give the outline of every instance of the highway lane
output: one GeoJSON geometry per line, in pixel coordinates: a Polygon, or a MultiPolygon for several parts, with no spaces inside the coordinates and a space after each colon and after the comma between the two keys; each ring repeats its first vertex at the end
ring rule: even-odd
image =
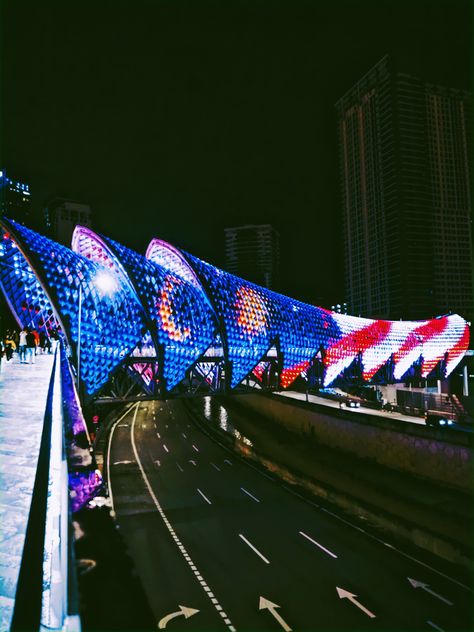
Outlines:
{"type": "Polygon", "coordinates": [[[200,610],[187,619],[181,613],[168,621],[166,629],[233,630],[368,630],[456,630],[469,629],[472,623],[471,592],[450,579],[374,540],[316,504],[311,504],[285,489],[279,482],[251,468],[219,445],[193,424],[181,401],[137,404],[114,428],[109,451],[111,491],[118,521],[142,579],[157,622],[167,615],[179,612],[179,605],[200,610]],[[258,610],[262,597],[281,607],[258,610]],[[423,586],[411,583],[408,578],[421,582],[423,586]]]}

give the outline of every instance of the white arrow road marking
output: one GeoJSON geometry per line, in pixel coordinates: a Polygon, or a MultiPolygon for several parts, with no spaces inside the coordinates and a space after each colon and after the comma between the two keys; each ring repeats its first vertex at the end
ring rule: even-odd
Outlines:
{"type": "Polygon", "coordinates": [[[163,447],[166,452],[169,453],[169,451],[166,445],[164,444],[163,443],[163,447]]]}
{"type": "Polygon", "coordinates": [[[242,534],[239,534],[239,537],[256,553],[265,563],[270,564],[270,561],[253,546],[242,534]]]}
{"type": "Polygon", "coordinates": [[[225,459],[224,462],[225,463],[229,465],[232,465],[231,461],[227,459],[225,459]]]}
{"type": "Polygon", "coordinates": [[[254,496],[244,488],[243,487],[239,488],[246,494],[250,497],[259,504],[260,500],[254,496]]]}
{"type": "Polygon", "coordinates": [[[117,461],[113,463],[113,465],[128,464],[132,463],[133,462],[129,460],[123,460],[121,461],[117,461]]]}
{"type": "Polygon", "coordinates": [[[192,445],[193,449],[197,452],[199,452],[199,450],[193,443],[192,445]]]}
{"type": "Polygon", "coordinates": [[[420,587],[427,592],[438,599],[451,606],[454,604],[448,600],[435,592],[428,588],[429,585],[425,583],[419,581],[408,577],[407,579],[414,588],[416,588],[420,587]]]}
{"type": "Polygon", "coordinates": [[[131,441],[134,454],[143,479],[153,501],[171,537],[186,561],[197,580],[216,609],[228,628],[229,632],[235,632],[235,628],[233,627],[231,622],[224,610],[217,610],[217,606],[220,605],[217,600],[211,601],[216,598],[213,592],[212,592],[177,535],[171,523],[168,519],[155,494],[142,464],[136,447],[134,431],[136,420],[140,404],[137,404],[132,424],[131,433],[131,441]]]}
{"type": "Polygon", "coordinates": [[[182,472],[184,472],[183,468],[181,467],[179,463],[176,463],[178,469],[182,472]]]}
{"type": "Polygon", "coordinates": [[[187,435],[185,433],[181,433],[184,439],[187,439],[187,435]]]}
{"type": "Polygon", "coordinates": [[[338,587],[336,588],[338,595],[341,599],[347,598],[355,605],[360,609],[368,616],[371,618],[375,618],[376,615],[371,612],[354,598],[358,595],[353,594],[346,590],[338,587]]]}
{"type": "Polygon", "coordinates": [[[189,460],[189,462],[195,466],[196,466],[196,462],[193,460],[189,460]]]}
{"type": "Polygon", "coordinates": [[[318,547],[332,557],[336,559],[337,559],[337,555],[333,553],[320,544],[312,538],[305,533],[301,531],[299,531],[300,535],[301,535],[318,547]]]}
{"type": "Polygon", "coordinates": [[[161,462],[159,460],[155,460],[155,464],[159,467],[161,466],[161,462]]]}
{"type": "Polygon", "coordinates": [[[172,619],[176,617],[184,615],[185,619],[187,619],[195,614],[199,612],[199,610],[182,606],[180,604],[179,608],[180,610],[174,613],[172,613],[164,617],[159,621],[158,628],[161,629],[165,629],[168,622],[172,619]]]}
{"type": "Polygon", "coordinates": [[[259,604],[259,610],[268,609],[284,630],[286,632],[291,632],[292,630],[276,610],[276,608],[279,608],[280,606],[261,596],[260,595],[259,604]]]}
{"type": "Polygon", "coordinates": [[[217,465],[212,462],[209,463],[216,469],[216,470],[220,472],[221,470],[217,465]]]}
{"type": "Polygon", "coordinates": [[[198,487],[197,489],[198,493],[201,495],[208,504],[212,504],[211,502],[198,487]]]}

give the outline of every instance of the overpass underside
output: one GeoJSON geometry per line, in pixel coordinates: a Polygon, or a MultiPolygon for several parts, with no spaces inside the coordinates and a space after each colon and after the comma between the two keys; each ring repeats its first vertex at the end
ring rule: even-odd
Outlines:
{"type": "Polygon", "coordinates": [[[60,337],[65,341],[82,400],[102,402],[186,396],[253,389],[278,390],[287,388],[297,380],[304,380],[309,387],[330,385],[342,380],[362,384],[386,384],[411,379],[448,376],[461,360],[469,344],[469,326],[458,314],[422,321],[389,321],[365,319],[339,314],[283,296],[225,272],[159,239],[152,240],[144,256],[81,225],[76,227],[70,249],[4,217],[1,223],[0,266],[0,285],[19,326],[35,329],[45,338],[60,337]]]}

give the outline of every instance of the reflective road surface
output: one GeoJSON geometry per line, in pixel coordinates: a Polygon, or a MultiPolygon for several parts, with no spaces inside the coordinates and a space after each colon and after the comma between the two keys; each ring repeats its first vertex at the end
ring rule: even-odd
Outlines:
{"type": "Polygon", "coordinates": [[[110,489],[118,523],[143,583],[159,629],[176,630],[322,630],[404,630],[472,630],[472,590],[437,562],[424,563],[371,535],[325,507],[302,498],[279,481],[243,462],[193,423],[182,401],[134,404],[114,425],[107,454],[110,489]]]}

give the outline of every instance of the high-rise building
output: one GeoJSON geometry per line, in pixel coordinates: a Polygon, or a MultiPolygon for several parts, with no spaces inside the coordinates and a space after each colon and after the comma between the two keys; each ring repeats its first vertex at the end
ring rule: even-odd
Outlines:
{"type": "Polygon", "coordinates": [[[46,228],[48,235],[54,240],[69,247],[71,243],[72,234],[76,225],[92,227],[92,211],[89,205],[62,198],[55,198],[48,203],[44,211],[45,216],[46,228]]]}
{"type": "Polygon", "coordinates": [[[227,271],[271,289],[276,289],[278,285],[279,263],[279,233],[270,225],[264,224],[262,225],[247,225],[225,229],[225,259],[227,271]]]}
{"type": "Polygon", "coordinates": [[[15,220],[23,224],[29,224],[31,207],[31,197],[29,185],[10,178],[5,170],[0,170],[0,200],[1,214],[7,217],[15,220]]]}
{"type": "Polygon", "coordinates": [[[470,319],[473,313],[470,178],[470,148],[471,95],[465,91],[431,84],[398,70],[393,60],[386,56],[352,87],[337,103],[341,185],[343,196],[343,226],[345,249],[346,294],[350,313],[371,317],[416,319],[453,311],[470,319]]]}

